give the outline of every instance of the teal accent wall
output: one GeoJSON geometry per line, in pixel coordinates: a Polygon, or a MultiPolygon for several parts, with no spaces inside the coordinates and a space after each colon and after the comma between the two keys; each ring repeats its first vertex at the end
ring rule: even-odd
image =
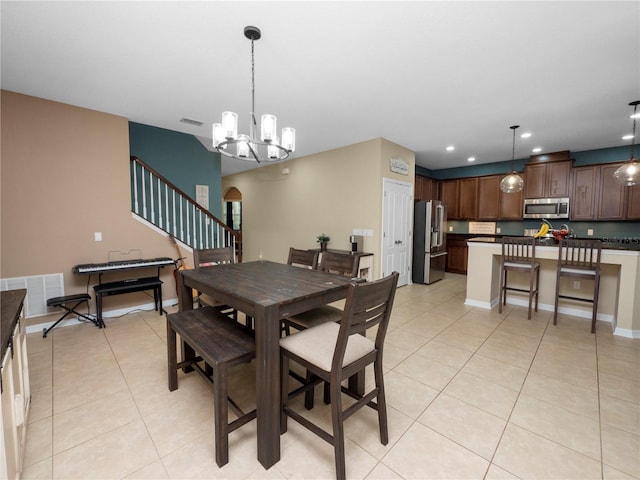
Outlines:
{"type": "Polygon", "coordinates": [[[209,185],[209,210],[215,216],[222,219],[221,162],[219,154],[207,150],[198,139],[191,135],[137,123],[129,122],[130,155],[137,157],[159,173],[195,200],[195,185],[209,185]]]}

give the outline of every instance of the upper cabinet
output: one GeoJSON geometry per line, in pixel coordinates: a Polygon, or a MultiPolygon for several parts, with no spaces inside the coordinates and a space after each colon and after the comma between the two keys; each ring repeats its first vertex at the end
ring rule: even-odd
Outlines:
{"type": "Polygon", "coordinates": [[[478,180],[477,176],[472,178],[466,178],[460,179],[459,190],[459,218],[467,220],[475,220],[478,215],[478,180]]]}
{"type": "Polygon", "coordinates": [[[573,168],[573,189],[571,197],[570,214],[572,220],[640,220],[640,186],[630,187],[624,187],[615,180],[613,174],[622,163],[612,163],[614,164],[593,165],[573,168]]]}
{"type": "Polygon", "coordinates": [[[415,190],[414,201],[424,201],[433,200],[438,198],[438,181],[421,175],[415,175],[415,190]]]}
{"type": "Polygon", "coordinates": [[[453,220],[460,219],[459,212],[459,189],[460,179],[455,179],[453,180],[445,180],[440,183],[440,199],[447,207],[447,218],[453,220]]]}
{"type": "Polygon", "coordinates": [[[525,169],[525,173],[527,180],[525,183],[525,198],[570,197],[570,184],[572,164],[571,160],[554,162],[526,164],[525,169]]]}

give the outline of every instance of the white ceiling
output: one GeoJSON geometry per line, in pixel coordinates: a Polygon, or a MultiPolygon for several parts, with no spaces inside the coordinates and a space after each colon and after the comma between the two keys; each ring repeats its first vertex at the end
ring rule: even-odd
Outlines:
{"type": "MultiPolygon", "coordinates": [[[[280,126],[294,126],[297,131],[296,158],[382,136],[415,152],[417,164],[431,170],[469,165],[466,158],[472,154],[480,164],[512,159],[512,124],[522,125],[518,132],[532,131],[533,137],[516,141],[516,159],[529,157],[532,147],[540,144],[545,152],[564,150],[581,151],[630,144],[620,136],[631,131],[629,102],[640,99],[640,1],[350,1],[284,1],[113,2],[1,1],[1,84],[4,89],[123,116],[132,121],[196,135],[210,148],[211,126],[225,109],[239,113],[241,130],[247,132],[250,107],[250,42],[242,34],[246,24],[260,27],[263,38],[256,42],[256,114],[275,113],[280,126]],[[179,122],[182,117],[204,122],[201,128],[179,122]],[[452,153],[444,150],[450,143],[457,147],[452,153]]],[[[254,163],[223,158],[223,175],[255,167],[254,163]]]]}

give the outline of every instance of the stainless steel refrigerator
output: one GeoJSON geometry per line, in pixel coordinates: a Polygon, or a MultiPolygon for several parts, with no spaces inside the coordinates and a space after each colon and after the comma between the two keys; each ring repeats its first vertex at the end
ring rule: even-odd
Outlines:
{"type": "Polygon", "coordinates": [[[446,248],[446,206],[443,202],[432,200],[434,201],[422,201],[415,203],[414,212],[412,279],[414,283],[420,283],[429,284],[442,279],[445,272],[447,255],[446,248]]]}

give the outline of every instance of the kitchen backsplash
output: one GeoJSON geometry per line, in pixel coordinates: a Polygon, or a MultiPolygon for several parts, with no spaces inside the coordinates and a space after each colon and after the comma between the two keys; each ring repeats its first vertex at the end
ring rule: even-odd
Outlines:
{"type": "MultiPolygon", "coordinates": [[[[550,222],[554,227],[559,229],[562,224],[567,224],[569,228],[574,230],[576,236],[581,237],[587,237],[589,229],[593,230],[593,238],[600,238],[606,237],[615,238],[640,237],[640,222],[602,222],[568,221],[564,220],[554,220],[550,222]]],[[[541,220],[527,220],[523,221],[510,221],[496,222],[496,235],[506,235],[523,236],[525,229],[534,229],[537,231],[541,224],[541,220]]],[[[469,234],[468,221],[450,220],[447,223],[447,233],[469,234]]]]}

